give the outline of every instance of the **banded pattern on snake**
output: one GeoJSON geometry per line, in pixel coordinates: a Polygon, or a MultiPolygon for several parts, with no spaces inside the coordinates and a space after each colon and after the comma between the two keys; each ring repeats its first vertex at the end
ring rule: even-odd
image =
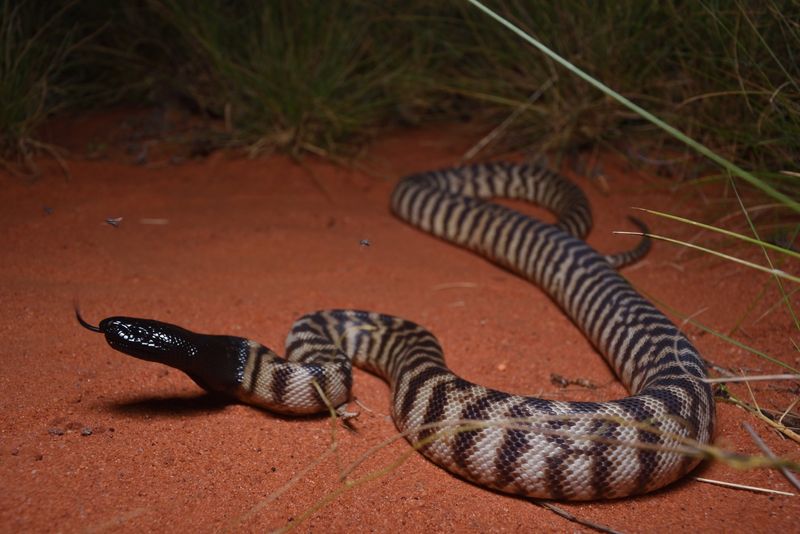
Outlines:
{"type": "Polygon", "coordinates": [[[407,222],[455,244],[466,247],[539,285],[567,314],[611,365],[633,396],[607,402],[567,402],[512,395],[465,381],[448,370],[437,338],[423,327],[398,317],[353,310],[318,311],[298,319],[287,338],[285,360],[260,344],[244,338],[198,334],[173,325],[146,319],[111,317],[92,327],[76,313],[82,326],[104,334],[111,347],[126,354],[180,368],[201,386],[276,412],[296,414],[316,413],[327,409],[315,383],[333,406],[342,406],[349,400],[352,364],[383,377],[391,387],[393,418],[398,429],[434,463],[473,482],[505,492],[543,498],[578,500],[621,497],[654,490],[676,480],[697,465],[700,456],[695,445],[709,443],[714,427],[714,404],[702,358],[678,328],[625,281],[613,268],[636,260],[647,251],[647,239],[630,252],[604,257],[580,239],[592,226],[589,205],[580,189],[551,172],[533,166],[497,163],[427,172],[401,179],[391,198],[392,211],[407,222]],[[554,226],[485,200],[491,197],[515,197],[540,203],[556,213],[559,221],[554,226]]]}

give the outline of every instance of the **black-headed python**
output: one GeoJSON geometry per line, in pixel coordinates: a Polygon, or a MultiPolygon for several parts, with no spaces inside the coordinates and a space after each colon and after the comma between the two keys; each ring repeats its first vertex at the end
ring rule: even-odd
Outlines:
{"type": "Polygon", "coordinates": [[[639,258],[647,251],[647,240],[631,251],[611,256],[602,256],[581,239],[592,225],[588,203],[581,191],[552,172],[533,166],[497,163],[420,173],[400,180],[393,193],[390,207],[399,218],[441,238],[474,251],[539,285],[566,313],[605,358],[632,395],[610,402],[563,402],[508,394],[465,381],[448,370],[438,341],[428,330],[407,320],[371,312],[347,310],[320,311],[299,318],[288,335],[285,360],[257,342],[238,337],[198,334],[164,322],[126,317],[107,317],[96,328],[77,316],[82,326],[104,334],[110,347],[141,359],[162,363],[184,371],[200,386],[279,413],[308,414],[326,411],[327,402],[339,408],[349,401],[352,363],[385,379],[391,387],[393,421],[404,436],[434,463],[473,482],[505,492],[540,498],[579,500],[621,497],[651,491],[678,479],[699,463],[699,445],[710,442],[716,414],[703,359],[678,328],[628,284],[614,269],[639,258]],[[521,198],[538,203],[557,213],[558,223],[554,226],[485,200],[491,197],[521,198]]]}

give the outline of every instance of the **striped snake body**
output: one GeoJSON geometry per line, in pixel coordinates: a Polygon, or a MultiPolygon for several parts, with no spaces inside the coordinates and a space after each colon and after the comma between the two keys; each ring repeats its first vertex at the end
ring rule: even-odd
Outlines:
{"type": "Polygon", "coordinates": [[[611,365],[633,396],[607,402],[562,402],[508,394],[465,381],[448,370],[438,340],[423,327],[398,317],[353,310],[319,311],[297,320],[286,341],[286,360],[260,344],[244,338],[198,334],[163,322],[125,317],[108,317],[96,328],[77,316],[84,327],[104,333],[110,346],[127,354],[180,368],[203,387],[276,412],[298,414],[324,412],[327,401],[338,407],[349,401],[352,364],[385,378],[392,389],[392,417],[402,434],[433,462],[475,483],[506,492],[542,498],[577,500],[621,497],[651,491],[678,479],[696,465],[700,457],[698,446],[710,442],[714,423],[714,403],[701,356],[675,325],[630,286],[614,269],[642,257],[649,243],[645,240],[632,251],[610,256],[601,255],[580,239],[592,225],[588,203],[580,190],[549,171],[524,165],[496,163],[421,173],[400,180],[391,198],[392,211],[406,222],[488,258],[539,285],[561,307],[611,365]],[[547,224],[485,199],[497,196],[526,199],[546,206],[558,215],[557,225],[547,224]]]}

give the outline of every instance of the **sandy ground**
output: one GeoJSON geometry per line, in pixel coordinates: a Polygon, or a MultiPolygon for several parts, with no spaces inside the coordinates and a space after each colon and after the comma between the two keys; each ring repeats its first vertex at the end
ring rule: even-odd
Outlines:
{"type": "MultiPolygon", "coordinates": [[[[357,370],[352,408],[362,412],[351,432],[335,424],[336,453],[322,459],[333,433],[327,418],[281,418],[247,406],[214,402],[181,372],[112,352],[101,337],[78,327],[71,306],[76,297],[91,323],[112,315],[150,316],[198,331],[251,337],[280,350],[292,320],[310,310],[338,307],[367,309],[400,315],[428,326],[441,339],[451,367],[465,378],[508,391],[562,399],[607,399],[625,395],[606,365],[564,315],[538,289],[478,257],[412,229],[391,216],[386,204],[394,182],[407,173],[456,163],[476,135],[453,127],[391,135],[374,144],[356,170],[309,158],[299,163],[278,155],[250,160],[217,152],[206,159],[177,161],[135,151],[90,160],[79,150],[68,160],[69,178],[51,161],[41,161],[43,176],[32,181],[6,174],[0,175],[0,245],[1,353],[0,528],[7,532],[265,531],[293,524],[309,514],[298,530],[319,532],[576,531],[586,530],[525,499],[497,494],[459,480],[415,454],[382,475],[344,491],[337,474],[357,458],[368,457],[350,478],[389,468],[411,449],[402,439],[371,453],[370,449],[396,434],[388,414],[388,388],[379,379],[357,370]],[[598,388],[560,387],[551,382],[551,373],[592,382],[598,388]],[[122,216],[117,228],[104,221],[122,216]]],[[[798,355],[789,351],[790,322],[778,311],[757,319],[776,299],[767,277],[658,243],[645,261],[623,272],[642,291],[724,333],[737,325],[766,283],[768,295],[744,321],[745,342],[798,366],[798,355]]],[[[689,478],[654,494],[612,502],[554,503],[573,515],[626,532],[791,532],[798,528],[800,499],[710,486],[689,478]]],[[[642,176],[610,160],[603,164],[606,182],[571,175],[590,196],[597,222],[588,242],[602,251],[623,250],[633,239],[610,233],[626,228],[630,205],[703,216],[702,196],[690,188],[670,191],[665,180],[642,176]]],[[[748,420],[778,454],[798,459],[797,448],[739,409],[719,403],[717,444],[741,453],[758,452],[740,424],[748,420]]],[[[708,360],[755,374],[780,370],[690,325],[684,328],[708,360]]],[[[775,471],[738,471],[718,463],[703,464],[693,475],[792,491],[775,471]]],[[[755,395],[769,408],[784,409],[798,392],[785,384],[754,384],[755,395]]],[[[652,217],[647,220],[658,233],[689,237],[695,233],[652,217]]],[[[78,132],[68,133],[75,146],[89,142],[78,132]]]]}

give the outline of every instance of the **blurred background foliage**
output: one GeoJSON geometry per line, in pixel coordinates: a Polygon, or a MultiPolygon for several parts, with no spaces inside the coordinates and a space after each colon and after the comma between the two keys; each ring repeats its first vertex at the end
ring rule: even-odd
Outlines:
{"type": "MultiPolygon", "coordinates": [[[[399,124],[428,124],[440,121],[473,121],[490,129],[515,114],[496,142],[496,149],[528,148],[550,152],[600,145],[626,151],[630,157],[646,159],[640,144],[646,141],[651,150],[669,153],[677,145],[662,132],[561,68],[466,2],[433,0],[259,0],[141,0],[133,2],[76,1],[60,4],[39,0],[3,0],[0,33],[0,152],[5,162],[26,162],[44,147],[37,134],[51,116],[119,105],[178,106],[218,124],[206,136],[211,148],[237,146],[253,151],[271,150],[341,156],[352,154],[378,132],[399,124]]],[[[644,2],[640,0],[584,1],[505,0],[486,4],[582,69],[726,157],[752,168],[777,171],[797,162],[800,151],[800,4],[797,0],[727,1],[707,0],[644,2]]]]}

